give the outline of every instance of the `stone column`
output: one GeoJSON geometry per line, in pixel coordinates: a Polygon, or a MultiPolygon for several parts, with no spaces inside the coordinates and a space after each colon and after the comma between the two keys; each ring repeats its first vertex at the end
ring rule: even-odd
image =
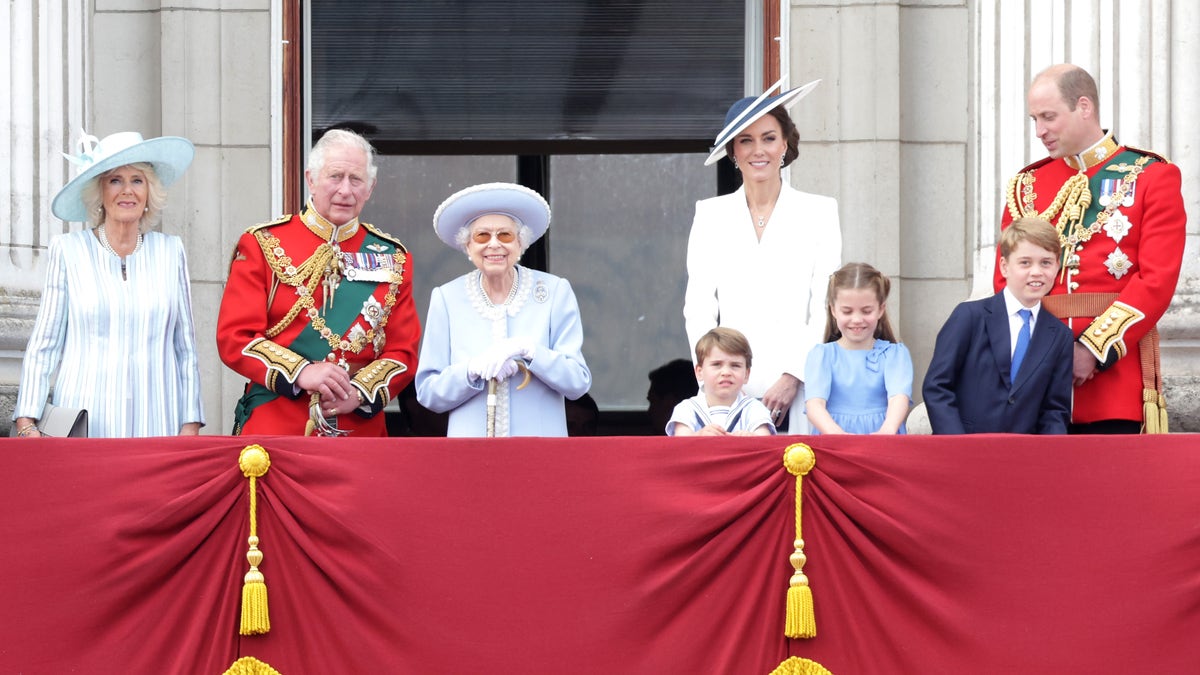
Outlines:
{"type": "Polygon", "coordinates": [[[68,138],[78,134],[87,114],[87,100],[80,87],[86,73],[85,54],[88,47],[90,18],[85,11],[86,0],[45,0],[0,4],[0,34],[6,39],[7,57],[0,68],[0,90],[7,93],[7,104],[0,108],[0,153],[8,159],[0,164],[0,183],[9,189],[0,191],[0,254],[5,259],[0,265],[0,434],[8,433],[23,353],[36,315],[45,269],[45,248],[52,237],[82,226],[61,222],[50,213],[51,198],[69,178],[62,152],[72,150],[68,138]]]}
{"type": "Polygon", "coordinates": [[[803,143],[800,158],[792,165],[791,182],[798,189],[835,196],[839,202],[843,239],[843,260],[871,263],[894,281],[887,314],[914,356],[914,398],[920,401],[920,388],[940,323],[969,292],[974,250],[966,224],[973,148],[969,78],[970,17],[965,0],[842,3],[791,1],[787,57],[793,86],[820,76],[823,85],[792,109],[803,143]]]}
{"type": "Polygon", "coordinates": [[[0,109],[0,146],[12,160],[0,165],[0,184],[9,183],[9,191],[0,191],[0,205],[7,217],[0,229],[0,250],[8,259],[0,268],[0,433],[7,432],[19,376],[20,363],[40,298],[47,245],[52,236],[83,226],[59,222],[49,211],[52,198],[71,175],[61,153],[69,150],[83,128],[99,137],[116,131],[137,130],[147,137],[178,134],[194,141],[197,155],[184,178],[169,189],[161,230],[183,237],[189,258],[203,393],[209,433],[228,433],[241,383],[218,360],[215,344],[216,316],[232,245],[244,227],[272,218],[273,187],[279,183],[272,166],[272,98],[278,78],[271,68],[279,42],[272,39],[272,17],[278,15],[278,0],[177,0],[167,4],[158,0],[25,0],[0,5],[0,33],[8,40],[8,67],[0,69],[0,82],[10,94],[10,104],[0,109]]]}

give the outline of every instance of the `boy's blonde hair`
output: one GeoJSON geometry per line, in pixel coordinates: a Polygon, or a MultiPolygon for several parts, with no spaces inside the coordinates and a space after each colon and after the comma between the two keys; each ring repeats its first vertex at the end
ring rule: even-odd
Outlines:
{"type": "Polygon", "coordinates": [[[751,368],[752,352],[748,340],[743,333],[735,329],[724,327],[716,327],[709,331],[699,339],[695,348],[697,365],[703,365],[704,361],[715,347],[732,356],[743,356],[746,361],[746,367],[751,368]]]}
{"type": "Polygon", "coordinates": [[[1050,252],[1058,257],[1061,252],[1061,244],[1058,232],[1052,224],[1046,220],[1038,217],[1024,217],[1015,221],[1001,232],[999,243],[1001,257],[1007,259],[1022,241],[1027,241],[1036,246],[1050,252]]]}

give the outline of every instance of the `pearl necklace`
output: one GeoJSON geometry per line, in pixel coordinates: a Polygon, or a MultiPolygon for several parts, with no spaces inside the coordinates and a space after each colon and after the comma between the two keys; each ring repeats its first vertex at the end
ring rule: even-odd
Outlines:
{"type": "MultiPolygon", "coordinates": [[[[514,276],[511,288],[509,293],[502,305],[506,306],[511,304],[515,297],[519,287],[520,274],[518,266],[513,268],[514,276]]],[[[482,273],[479,274],[479,290],[484,301],[489,308],[493,308],[496,306],[491,299],[484,287],[484,279],[482,273]]]]}
{"type": "MultiPolygon", "coordinates": [[[[121,265],[122,278],[127,280],[127,269],[126,256],[120,256],[111,245],[106,235],[104,224],[97,227],[97,235],[100,243],[104,249],[120,259],[121,265]]],[[[129,255],[133,255],[142,247],[143,241],[143,234],[139,231],[134,248],[129,255]]]]}

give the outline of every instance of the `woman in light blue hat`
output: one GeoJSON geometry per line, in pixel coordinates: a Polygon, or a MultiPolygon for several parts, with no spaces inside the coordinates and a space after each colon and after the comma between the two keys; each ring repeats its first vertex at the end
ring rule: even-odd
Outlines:
{"type": "Polygon", "coordinates": [[[841,265],[841,238],[837,203],[833,198],[797,191],[783,180],[781,171],[799,156],[799,134],[786,109],[817,86],[818,80],[771,97],[780,80],[760,96],[741,99],[731,106],[706,164],[711,164],[728,155],[742,178],[742,186],[733,193],[697,202],[687,253],[688,282],[685,294],[684,311],[686,331],[692,348],[707,331],[719,325],[737,329],[747,337],[754,352],[755,365],[744,392],[761,400],[772,414],[773,424],[790,434],[808,433],[802,380],[807,353],[822,341],[825,319],[824,298],[828,277],[841,265]]]}
{"type": "Polygon", "coordinates": [[[576,299],[568,280],[516,264],[526,249],[547,231],[551,216],[548,203],[535,191],[511,183],[491,183],[465,188],[441,203],[434,216],[434,230],[447,245],[465,253],[476,269],[432,291],[415,381],[418,401],[433,412],[449,412],[448,437],[511,436],[567,436],[565,399],[578,399],[590,389],[591,374],[582,354],[583,331],[576,299]]]}
{"type": "Polygon", "coordinates": [[[150,230],[165,204],[164,188],[177,180],[195,155],[192,142],[180,137],[164,137],[144,140],[138,132],[120,132],[101,139],[85,135],[79,156],[67,156],[79,172],[52,200],[52,213],[65,221],[87,223],[90,227],[60,236],[50,243],[45,285],[37,318],[26,350],[14,419],[17,436],[41,436],[37,423],[49,398],[55,406],[87,410],[90,437],[146,437],[196,433],[204,425],[186,255],[181,238],[150,230]]]}

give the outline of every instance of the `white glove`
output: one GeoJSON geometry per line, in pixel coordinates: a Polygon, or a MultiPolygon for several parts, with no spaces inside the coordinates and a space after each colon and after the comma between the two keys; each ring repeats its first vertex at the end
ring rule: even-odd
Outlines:
{"type": "Polygon", "coordinates": [[[469,360],[467,364],[469,377],[485,380],[494,379],[502,382],[517,372],[519,367],[514,358],[522,358],[518,355],[514,355],[514,347],[506,341],[502,341],[493,345],[477,356],[469,360]]]}
{"type": "Polygon", "coordinates": [[[489,369],[489,372],[493,371],[495,372],[490,376],[499,382],[503,382],[513,375],[518,371],[519,367],[516,361],[507,357],[493,363],[489,369]]]}
{"type": "Polygon", "coordinates": [[[524,336],[513,336],[502,341],[497,345],[501,347],[502,351],[507,351],[511,358],[532,361],[535,353],[536,345],[531,338],[524,336]]]}

